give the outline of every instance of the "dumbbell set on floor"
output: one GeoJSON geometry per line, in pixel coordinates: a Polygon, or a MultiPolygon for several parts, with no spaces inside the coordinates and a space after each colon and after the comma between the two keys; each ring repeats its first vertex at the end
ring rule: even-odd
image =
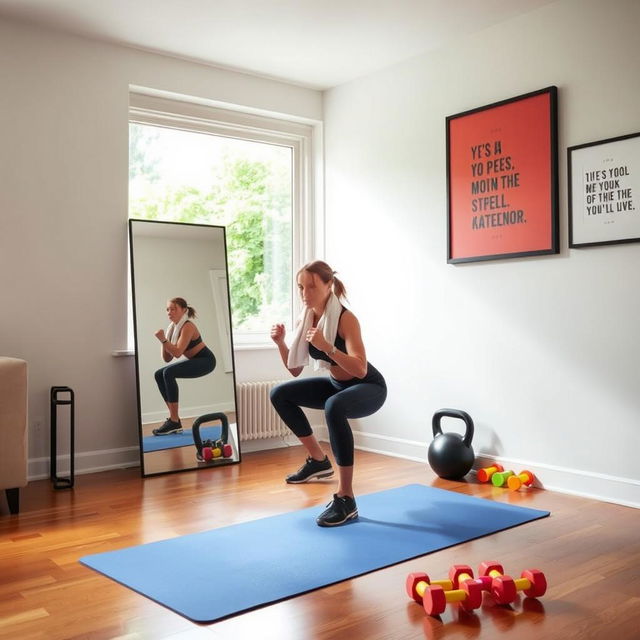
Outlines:
{"type": "Polygon", "coordinates": [[[450,569],[448,579],[431,581],[426,573],[412,573],[408,575],[405,584],[406,591],[409,597],[422,606],[428,615],[435,616],[444,612],[448,603],[458,602],[463,609],[470,611],[481,607],[483,592],[489,592],[497,604],[508,604],[515,601],[519,592],[523,592],[528,597],[541,597],[546,592],[547,584],[544,574],[536,569],[524,570],[518,579],[504,574],[503,566],[493,561],[480,563],[478,578],[474,578],[473,571],[468,565],[455,565],[450,569]]]}
{"type": "Polygon", "coordinates": [[[495,463],[489,467],[484,468],[477,470],[477,477],[480,482],[487,482],[491,481],[494,486],[498,487],[502,487],[506,485],[512,490],[518,490],[524,485],[531,486],[536,478],[532,472],[525,470],[516,475],[514,471],[506,471],[499,463],[495,463]]]}
{"type": "Polygon", "coordinates": [[[221,440],[211,441],[213,440],[205,440],[202,444],[201,458],[207,462],[219,458],[230,458],[233,454],[232,445],[225,443],[221,440]]]}
{"type": "Polygon", "coordinates": [[[505,574],[502,565],[494,561],[482,562],[479,569],[480,579],[490,581],[490,592],[497,604],[508,604],[516,600],[518,592],[522,591],[527,597],[539,598],[545,594],[547,587],[546,577],[542,572],[536,569],[529,569],[522,572],[520,578],[513,578],[505,574]]]}

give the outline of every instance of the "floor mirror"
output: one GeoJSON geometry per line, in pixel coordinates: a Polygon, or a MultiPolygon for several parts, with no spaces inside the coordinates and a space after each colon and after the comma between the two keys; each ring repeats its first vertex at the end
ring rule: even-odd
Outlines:
{"type": "Polygon", "coordinates": [[[130,254],[141,467],[143,476],[228,465],[240,462],[241,456],[237,424],[235,372],[231,326],[225,228],[218,226],[131,219],[129,223],[130,254]],[[171,420],[171,410],[178,415],[179,421],[171,420]]]}

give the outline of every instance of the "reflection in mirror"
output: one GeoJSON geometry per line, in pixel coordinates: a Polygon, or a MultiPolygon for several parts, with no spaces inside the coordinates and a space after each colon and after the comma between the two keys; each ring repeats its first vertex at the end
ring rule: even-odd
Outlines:
{"type": "Polygon", "coordinates": [[[129,232],[137,376],[139,427],[142,475],[147,475],[224,465],[241,461],[236,415],[235,378],[230,318],[225,227],[142,220],[129,220],[129,232]]]}

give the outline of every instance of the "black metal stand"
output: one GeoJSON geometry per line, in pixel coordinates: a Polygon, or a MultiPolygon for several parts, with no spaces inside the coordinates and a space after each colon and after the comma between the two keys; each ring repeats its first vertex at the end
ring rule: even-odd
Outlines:
{"type": "Polygon", "coordinates": [[[51,450],[50,457],[50,477],[53,483],[53,487],[55,490],[73,488],[74,483],[74,392],[70,387],[62,386],[51,387],[51,404],[50,437],[51,450]],[[60,405],[70,405],[70,476],[67,478],[61,478],[57,476],[57,407],[60,405]],[[58,393],[69,393],[68,399],[59,399],[58,393]]]}

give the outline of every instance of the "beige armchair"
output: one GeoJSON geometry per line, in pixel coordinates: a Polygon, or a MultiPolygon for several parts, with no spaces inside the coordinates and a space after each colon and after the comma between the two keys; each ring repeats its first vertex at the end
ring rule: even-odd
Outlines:
{"type": "Polygon", "coordinates": [[[19,488],[27,486],[27,363],[23,360],[6,357],[0,357],[0,490],[5,489],[10,512],[16,515],[19,511],[19,488]]]}

